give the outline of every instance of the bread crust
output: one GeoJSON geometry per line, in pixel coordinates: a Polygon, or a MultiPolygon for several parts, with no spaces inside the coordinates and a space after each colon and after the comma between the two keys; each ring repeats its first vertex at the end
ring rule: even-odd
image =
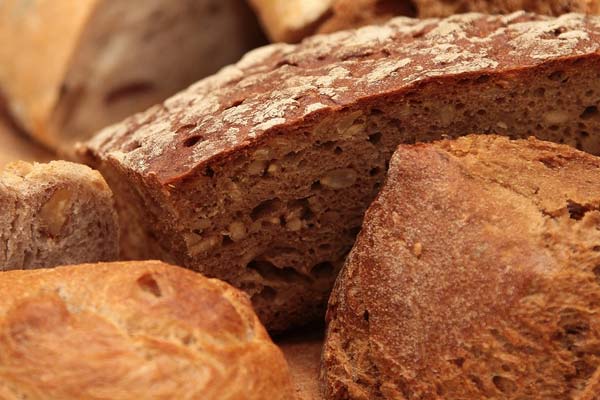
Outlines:
{"type": "Polygon", "coordinates": [[[600,324],[596,317],[600,296],[598,235],[597,227],[600,220],[600,159],[570,148],[533,139],[516,141],[494,136],[469,136],[459,140],[399,147],[392,160],[386,184],[366,215],[363,229],[338,280],[329,302],[327,337],[323,352],[321,376],[327,399],[504,398],[584,399],[596,397],[600,359],[593,349],[600,344],[600,324]]]}
{"type": "Polygon", "coordinates": [[[118,259],[119,249],[119,226],[112,193],[108,185],[99,172],[95,171],[84,165],[61,161],[54,161],[44,164],[17,161],[9,164],[0,170],[0,270],[44,268],[73,263],[112,261],[118,259]]]}
{"type": "Polygon", "coordinates": [[[288,369],[280,350],[273,344],[254,313],[246,296],[223,282],[207,279],[198,274],[158,262],[142,262],[84,265],[32,271],[13,271],[0,274],[0,291],[4,294],[0,306],[0,393],[3,399],[105,399],[290,399],[292,395],[288,369]]]}

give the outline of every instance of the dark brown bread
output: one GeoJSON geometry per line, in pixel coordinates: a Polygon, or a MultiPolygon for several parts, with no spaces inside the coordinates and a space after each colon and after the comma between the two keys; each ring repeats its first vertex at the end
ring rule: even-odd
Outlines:
{"type": "Polygon", "coordinates": [[[367,213],[361,233],[336,284],[329,304],[327,337],[323,355],[322,376],[327,399],[497,399],[598,400],[600,385],[600,220],[600,159],[573,149],[533,139],[513,141],[498,136],[470,136],[453,141],[400,146],[393,157],[385,186],[367,213]]]}
{"type": "Polygon", "coordinates": [[[361,224],[363,213],[375,196],[383,180],[389,158],[398,144],[438,139],[443,135],[457,136],[476,131],[525,137],[534,134],[544,139],[567,143],[593,153],[600,153],[600,18],[571,14],[556,19],[521,13],[508,16],[463,15],[441,20],[396,19],[383,26],[314,37],[298,45],[275,45],[254,51],[238,63],[153,108],[104,131],[87,144],[87,161],[101,170],[115,192],[123,222],[123,247],[130,258],[159,258],[226,280],[249,293],[260,317],[270,330],[279,330],[321,316],[329,290],[361,224]]]}
{"type": "Polygon", "coordinates": [[[246,295],[222,282],[206,278],[193,272],[154,261],[100,264],[63,267],[47,270],[0,272],[0,399],[5,400],[147,400],[189,399],[194,400],[288,400],[293,398],[289,371],[281,351],[274,345],[255,314],[246,295]]]}

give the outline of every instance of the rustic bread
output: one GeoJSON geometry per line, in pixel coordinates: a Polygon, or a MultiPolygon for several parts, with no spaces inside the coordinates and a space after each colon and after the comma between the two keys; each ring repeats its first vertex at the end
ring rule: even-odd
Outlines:
{"type": "Polygon", "coordinates": [[[207,279],[198,274],[154,261],[71,266],[47,270],[0,272],[0,397],[5,400],[134,399],[245,399],[290,399],[292,393],[288,368],[281,352],[272,342],[253,311],[246,296],[223,282],[207,279]]]}
{"type": "Polygon", "coordinates": [[[0,169],[7,165],[8,163],[20,160],[32,162],[31,161],[45,162],[49,161],[53,158],[52,154],[41,146],[34,142],[27,136],[17,130],[5,119],[0,110],[0,169]]]}
{"type": "Polygon", "coordinates": [[[119,239],[117,218],[110,189],[99,173],[85,166],[62,161],[54,161],[47,164],[31,164],[24,162],[11,163],[0,171],[0,270],[38,268],[77,263],[115,260],[118,256],[119,239]]]}
{"type": "Polygon", "coordinates": [[[324,33],[384,22],[395,16],[425,17],[445,17],[464,12],[501,13],[505,14],[521,10],[557,16],[571,12],[600,14],[600,2],[595,0],[420,0],[254,0],[249,1],[259,16],[265,30],[273,41],[296,42],[315,33],[324,33]]]}
{"type": "Polygon", "coordinates": [[[600,159],[568,147],[531,139],[514,141],[498,136],[470,136],[453,141],[400,146],[392,159],[386,183],[366,215],[363,228],[334,289],[329,305],[327,337],[323,355],[322,375],[327,399],[498,399],[593,400],[600,392],[600,267],[600,159]]]}
{"type": "Polygon", "coordinates": [[[4,0],[0,4],[0,87],[7,97],[12,112],[22,127],[50,148],[68,152],[74,141],[87,139],[96,131],[133,113],[153,105],[201,78],[217,71],[220,67],[236,60],[246,51],[260,43],[260,28],[243,0],[40,0],[34,1],[4,0]]]}
{"type": "Polygon", "coordinates": [[[395,19],[387,25],[314,37],[298,45],[273,45],[250,53],[242,61],[153,108],[104,131],[87,144],[87,162],[100,169],[114,191],[125,226],[122,247],[127,257],[166,260],[225,280],[248,292],[266,328],[278,330],[322,316],[328,293],[362,222],[363,214],[377,192],[385,174],[387,161],[399,143],[430,140],[478,131],[523,136],[535,135],[552,141],[563,142],[600,155],[600,18],[572,14],[555,19],[521,13],[509,16],[462,15],[443,20],[395,19]]]}

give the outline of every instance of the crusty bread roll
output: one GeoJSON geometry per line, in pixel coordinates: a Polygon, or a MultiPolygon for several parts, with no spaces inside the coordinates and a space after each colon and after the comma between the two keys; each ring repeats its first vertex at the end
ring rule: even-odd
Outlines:
{"type": "Polygon", "coordinates": [[[288,368],[281,352],[272,342],[254,313],[246,296],[223,282],[207,279],[198,274],[156,261],[72,266],[47,270],[0,272],[0,397],[4,400],[164,399],[231,400],[291,399],[292,393],[288,368]]]}
{"type": "Polygon", "coordinates": [[[263,26],[271,39],[276,42],[296,42],[315,33],[327,33],[386,21],[395,16],[421,17],[446,17],[457,13],[478,12],[494,14],[501,13],[506,14],[520,10],[556,16],[571,12],[600,14],[600,2],[596,0],[428,0],[248,0],[260,17],[263,26]]]}
{"type": "Polygon", "coordinates": [[[5,0],[0,3],[0,88],[6,96],[12,113],[23,128],[49,147],[68,153],[73,142],[87,139],[91,134],[107,125],[152,105],[236,59],[261,41],[258,24],[243,0],[108,0],[5,0]]]}
{"type": "Polygon", "coordinates": [[[323,328],[305,328],[296,332],[290,332],[279,340],[277,342],[281,349],[288,363],[297,400],[322,400],[319,388],[319,371],[321,351],[323,346],[323,328]]]}
{"type": "Polygon", "coordinates": [[[454,141],[400,146],[392,159],[386,184],[366,215],[363,228],[338,280],[329,304],[327,337],[323,357],[322,376],[327,399],[497,399],[596,400],[600,392],[600,166],[600,159],[568,147],[531,139],[514,141],[496,136],[471,136],[454,141]]]}
{"type": "Polygon", "coordinates": [[[476,131],[521,136],[535,135],[600,154],[600,79],[600,18],[574,14],[553,18],[520,13],[508,16],[462,15],[442,20],[395,19],[386,25],[313,37],[298,45],[277,44],[253,51],[239,62],[151,109],[103,131],[84,147],[87,162],[101,170],[116,194],[119,212],[126,223],[122,245],[126,258],[163,259],[225,280],[250,293],[259,316],[269,330],[283,330],[323,316],[328,293],[361,225],[363,214],[381,186],[389,158],[399,143],[434,140],[444,135],[457,136],[476,131]]]}
{"type": "Polygon", "coordinates": [[[49,267],[65,264],[116,260],[119,252],[119,228],[111,191],[100,174],[86,166],[62,161],[55,161],[45,164],[19,162],[11,163],[0,171],[0,271],[10,269],[27,269],[49,267]]]}

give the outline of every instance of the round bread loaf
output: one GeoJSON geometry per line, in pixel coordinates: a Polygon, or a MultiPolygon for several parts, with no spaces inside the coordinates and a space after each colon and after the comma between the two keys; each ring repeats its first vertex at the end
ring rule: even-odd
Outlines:
{"type": "Polygon", "coordinates": [[[0,400],[23,399],[124,399],[291,399],[292,393],[288,368],[281,352],[272,342],[253,311],[245,294],[220,281],[208,279],[198,274],[158,262],[131,262],[63,267],[47,270],[15,271],[0,273],[0,400]]]}
{"type": "Polygon", "coordinates": [[[600,159],[564,146],[533,140],[514,141],[492,136],[473,136],[455,141],[400,147],[393,157],[386,185],[367,213],[363,229],[338,281],[329,303],[327,337],[323,355],[322,376],[328,399],[530,399],[593,400],[600,394],[600,159]]]}

